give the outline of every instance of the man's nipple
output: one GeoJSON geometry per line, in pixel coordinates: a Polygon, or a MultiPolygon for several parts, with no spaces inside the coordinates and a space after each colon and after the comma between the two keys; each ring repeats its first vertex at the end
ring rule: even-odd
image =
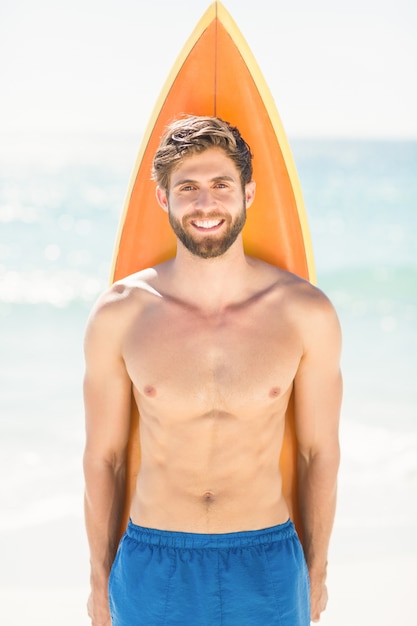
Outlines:
{"type": "Polygon", "coordinates": [[[154,386],[150,385],[146,385],[144,389],[144,395],[150,398],[155,397],[157,393],[156,389],[154,386]]]}
{"type": "Polygon", "coordinates": [[[276,398],[280,396],[281,392],[281,391],[280,387],[274,387],[270,390],[269,395],[272,398],[276,398]]]}

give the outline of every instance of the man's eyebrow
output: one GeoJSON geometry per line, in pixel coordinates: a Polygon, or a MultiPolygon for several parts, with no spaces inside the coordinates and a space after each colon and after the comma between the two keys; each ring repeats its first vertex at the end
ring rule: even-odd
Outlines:
{"type": "MultiPolygon", "coordinates": [[[[211,182],[218,182],[223,181],[232,182],[236,182],[235,178],[231,176],[227,175],[220,175],[211,179],[211,182]]],[[[181,179],[175,182],[174,186],[176,187],[180,186],[184,184],[198,184],[198,181],[193,179],[185,178],[186,179],[181,179]]]]}
{"type": "Polygon", "coordinates": [[[235,182],[235,178],[231,176],[227,175],[221,175],[223,176],[218,176],[212,179],[214,182],[225,181],[231,182],[235,182]]]}
{"type": "Polygon", "coordinates": [[[196,184],[197,182],[196,180],[190,179],[186,178],[188,179],[181,179],[175,182],[174,186],[176,187],[185,184],[196,184]]]}

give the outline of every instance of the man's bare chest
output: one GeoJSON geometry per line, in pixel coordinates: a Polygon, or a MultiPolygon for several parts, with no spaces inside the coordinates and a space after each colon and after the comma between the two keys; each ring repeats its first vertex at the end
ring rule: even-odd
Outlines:
{"type": "Polygon", "coordinates": [[[173,401],[179,397],[186,398],[189,406],[194,405],[196,411],[208,411],[216,409],[234,412],[243,407],[262,406],[285,395],[292,384],[301,356],[300,342],[293,324],[284,318],[273,316],[267,311],[246,311],[213,317],[204,316],[191,312],[166,309],[154,312],[135,321],[128,332],[124,348],[124,356],[127,369],[138,393],[163,403],[173,401]]]}

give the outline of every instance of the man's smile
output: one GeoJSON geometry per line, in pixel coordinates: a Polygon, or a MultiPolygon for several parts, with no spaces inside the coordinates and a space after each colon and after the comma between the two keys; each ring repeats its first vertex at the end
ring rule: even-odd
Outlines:
{"type": "Polygon", "coordinates": [[[206,231],[209,230],[213,230],[220,226],[224,221],[224,220],[219,218],[217,219],[200,219],[192,220],[192,222],[191,222],[196,228],[201,229],[206,231]]]}

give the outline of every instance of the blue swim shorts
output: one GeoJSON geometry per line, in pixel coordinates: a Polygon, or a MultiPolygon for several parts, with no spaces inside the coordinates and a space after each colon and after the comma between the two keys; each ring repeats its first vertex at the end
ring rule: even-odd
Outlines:
{"type": "Polygon", "coordinates": [[[130,522],[119,546],[109,579],[110,606],[113,626],[310,626],[309,585],[307,569],[301,545],[292,522],[288,521],[284,524],[262,530],[219,534],[200,534],[164,531],[143,528],[130,522]]]}

